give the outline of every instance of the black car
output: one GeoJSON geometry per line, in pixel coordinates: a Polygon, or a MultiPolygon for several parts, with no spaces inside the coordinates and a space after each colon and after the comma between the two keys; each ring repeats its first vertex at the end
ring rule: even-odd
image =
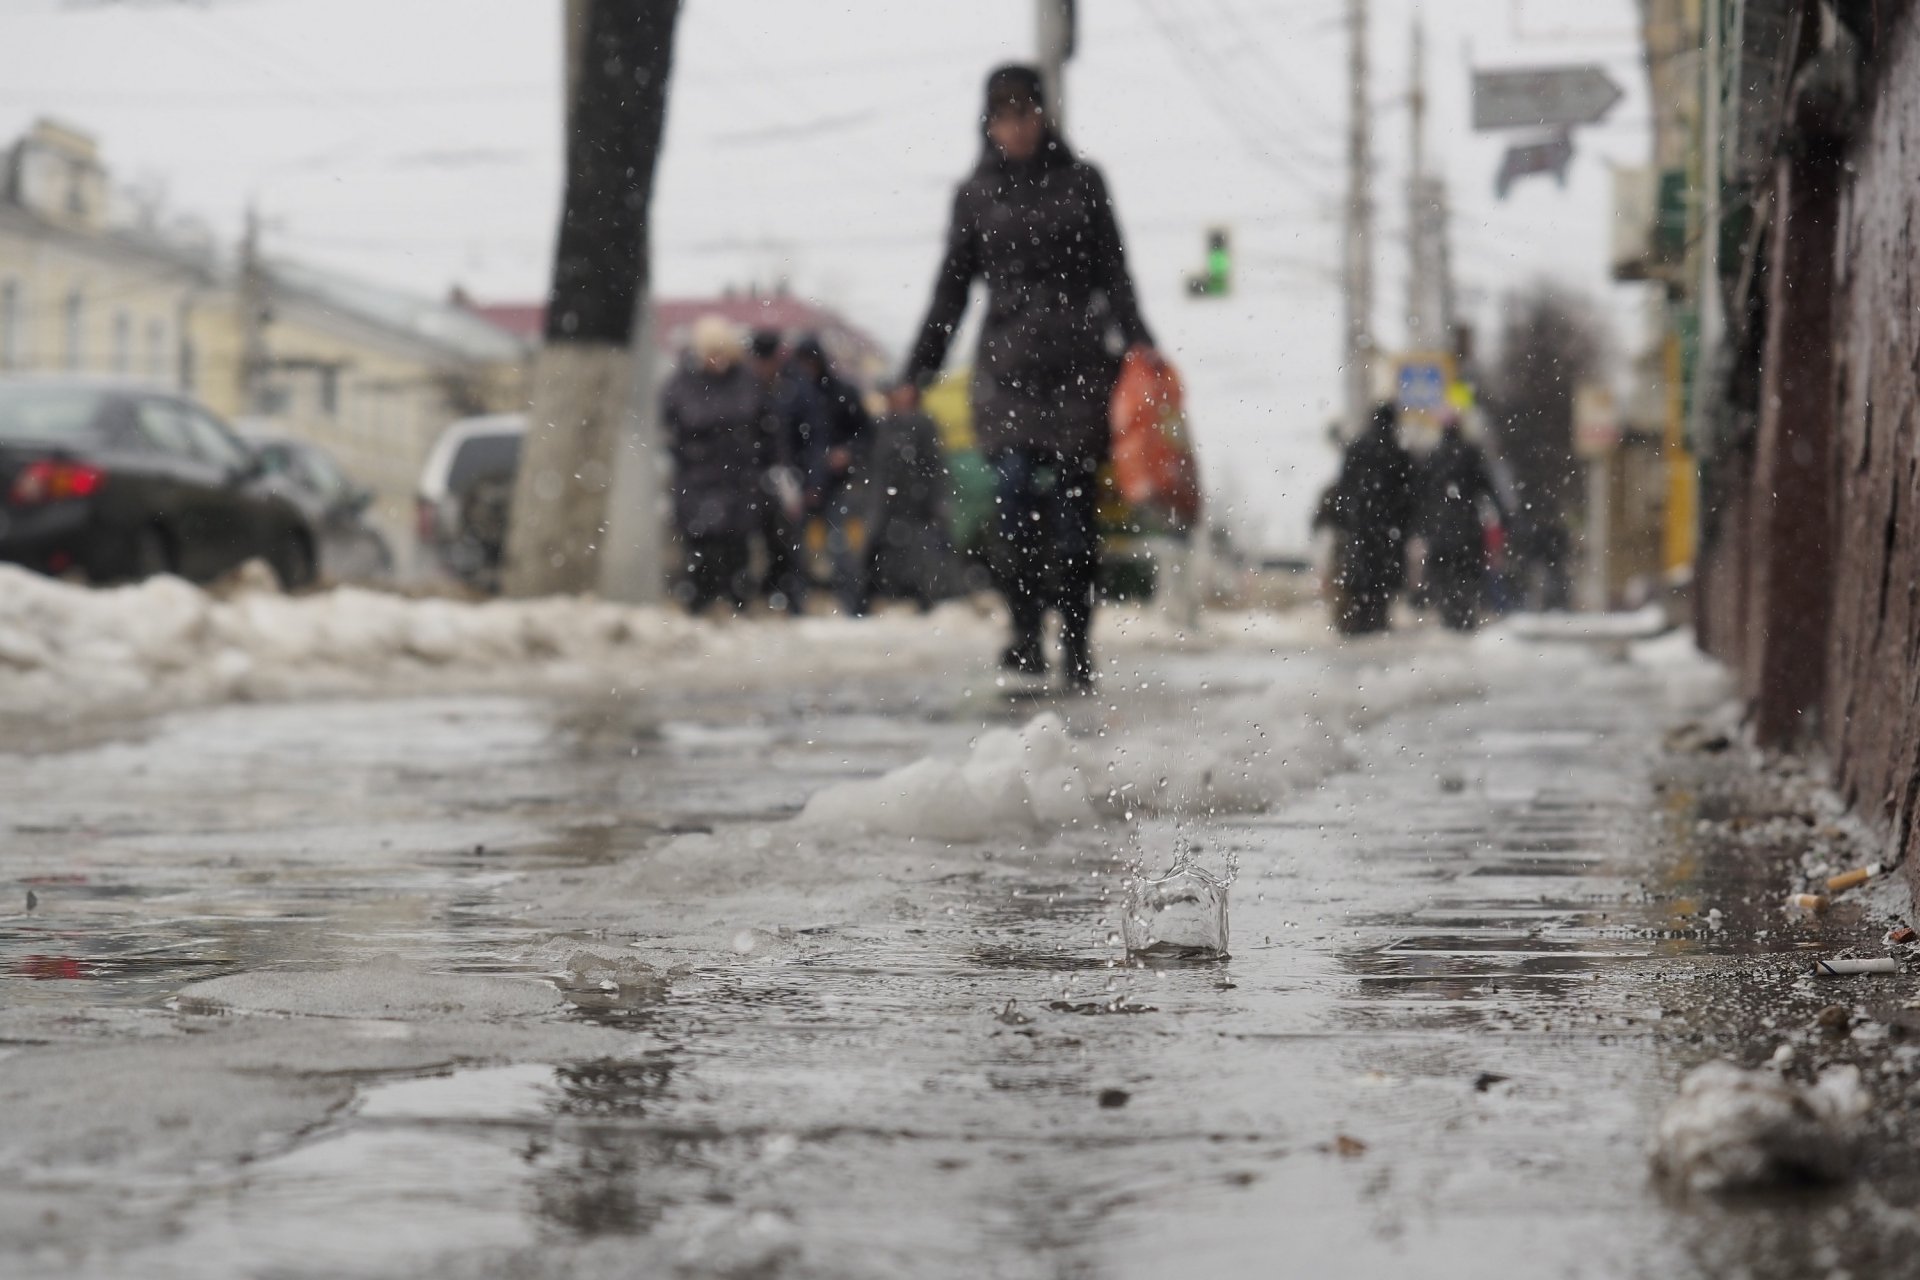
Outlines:
{"type": "Polygon", "coordinates": [[[280,489],[304,510],[319,539],[319,571],[329,579],[351,582],[391,579],[395,563],[389,543],[367,514],[374,498],[372,490],[352,480],[327,451],[311,442],[251,432],[243,422],[241,428],[267,476],[284,484],[280,489]]]}
{"type": "Polygon", "coordinates": [[[132,385],[79,378],[0,378],[0,559],[54,575],[81,575],[93,582],[128,581],[168,572],[195,581],[208,581],[255,557],[263,558],[289,590],[315,579],[317,539],[307,517],[289,497],[273,492],[257,456],[205,408],[181,397],[132,385]]]}

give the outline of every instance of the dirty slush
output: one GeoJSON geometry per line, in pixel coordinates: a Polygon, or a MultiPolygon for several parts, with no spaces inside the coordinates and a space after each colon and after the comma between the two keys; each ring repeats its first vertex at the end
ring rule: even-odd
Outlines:
{"type": "Polygon", "coordinates": [[[1899,1275],[1913,1255],[1917,1160],[1894,1124],[1920,1068],[1904,973],[1814,974],[1814,961],[1906,954],[1882,935],[1905,923],[1884,878],[1830,893],[1824,879],[1865,864],[1866,844],[1808,779],[1754,757],[1718,728],[1719,684],[1678,636],[1621,646],[1537,643],[1497,630],[1463,645],[1424,636],[1339,648],[1214,637],[1123,661],[1111,695],[1039,714],[999,696],[993,679],[878,673],[864,684],[608,698],[465,696],[220,706],[10,759],[1,787],[21,871],[0,928],[8,996],[0,1015],[0,1247],[9,1276],[1163,1276],[1168,1274],[1899,1275]],[[1818,890],[1826,910],[1791,910],[1790,895],[1818,890]]]}

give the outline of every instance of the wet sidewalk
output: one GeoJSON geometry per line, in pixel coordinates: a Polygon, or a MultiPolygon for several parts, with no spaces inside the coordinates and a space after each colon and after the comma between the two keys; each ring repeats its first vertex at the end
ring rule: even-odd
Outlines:
{"type": "MultiPolygon", "coordinates": [[[[1765,795],[1734,754],[1678,758],[1661,749],[1667,729],[1700,712],[1698,675],[1565,644],[1543,655],[1415,637],[1321,655],[1299,689],[1365,686],[1404,666],[1469,654],[1482,694],[1414,700],[1336,743],[1345,767],[1262,814],[1213,813],[974,844],[793,834],[784,821],[820,786],[949,750],[1035,709],[931,686],[769,700],[668,700],[625,719],[498,700],[198,712],[152,739],[107,747],[131,786],[75,832],[94,755],[36,761],[9,802],[36,857],[76,848],[91,880],[0,929],[11,962],[0,1101],[19,1122],[0,1145],[0,1272],[47,1275],[1004,1277],[1323,1276],[1770,1276],[1902,1274],[1913,1160],[1881,1152],[1870,1177],[1838,1190],[1727,1203],[1677,1200],[1649,1180],[1648,1139],[1682,1072],[1715,1052],[1757,1062],[1788,1036],[1827,1056],[1864,1055],[1896,1114],[1914,1063],[1866,1046],[1806,1040],[1822,994],[1796,977],[1798,951],[1860,931],[1858,914],[1785,924],[1779,858],[1729,835],[1765,795]],[[1181,841],[1236,872],[1230,961],[1146,971],[1119,966],[1111,938],[1128,856],[1164,864],[1181,841]],[[184,738],[239,761],[227,782],[169,771],[184,738]],[[27,976],[22,954],[74,968],[27,976]]],[[[1139,683],[1154,692],[1062,708],[1082,741],[1122,740],[1275,674],[1279,657],[1246,652],[1165,656],[1139,683]]],[[[1899,975],[1850,988],[1898,1005],[1899,975]]]]}

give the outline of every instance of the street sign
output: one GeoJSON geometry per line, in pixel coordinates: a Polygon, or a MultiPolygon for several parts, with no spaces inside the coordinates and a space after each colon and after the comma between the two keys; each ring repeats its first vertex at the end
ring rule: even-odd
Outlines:
{"type": "Polygon", "coordinates": [[[1508,147],[1495,183],[1496,194],[1504,200],[1514,182],[1521,178],[1537,174],[1552,173],[1563,190],[1566,184],[1567,171],[1574,154],[1570,135],[1565,129],[1552,136],[1536,142],[1508,147]]]}
{"type": "Polygon", "coordinates": [[[1446,354],[1437,352],[1417,352],[1404,355],[1397,359],[1395,373],[1395,399],[1402,426],[1413,433],[1436,431],[1450,409],[1450,393],[1455,383],[1452,361],[1446,354]]]}
{"type": "Polygon", "coordinates": [[[1533,127],[1566,128],[1599,123],[1625,95],[1600,65],[1473,72],[1473,128],[1483,131],[1533,127]]]}
{"type": "Polygon", "coordinates": [[[1604,457],[1618,447],[1622,437],[1620,415],[1612,390],[1599,384],[1584,384],[1576,388],[1574,402],[1574,448],[1576,455],[1585,458],[1604,457]]]}

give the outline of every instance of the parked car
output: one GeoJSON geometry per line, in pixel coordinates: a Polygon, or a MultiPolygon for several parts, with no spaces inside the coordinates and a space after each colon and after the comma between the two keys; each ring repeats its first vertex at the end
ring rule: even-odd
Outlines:
{"type": "Polygon", "coordinates": [[[451,574],[476,590],[496,591],[509,520],[511,499],[527,422],[524,414],[498,414],[462,419],[446,427],[427,458],[417,493],[417,533],[422,546],[451,574]]]}
{"type": "Polygon", "coordinates": [[[255,452],[268,480],[304,509],[318,537],[318,569],[324,577],[341,581],[368,581],[391,578],[395,561],[387,538],[366,516],[374,498],[372,490],[350,478],[326,450],[310,442],[246,430],[243,435],[255,452]]]}
{"type": "Polygon", "coordinates": [[[78,377],[0,377],[0,559],[54,575],[77,574],[95,582],[137,580],[162,572],[206,582],[257,556],[265,560],[288,589],[305,586],[315,578],[317,538],[305,512],[268,482],[258,457],[216,416],[187,398],[135,384],[78,377]]]}

